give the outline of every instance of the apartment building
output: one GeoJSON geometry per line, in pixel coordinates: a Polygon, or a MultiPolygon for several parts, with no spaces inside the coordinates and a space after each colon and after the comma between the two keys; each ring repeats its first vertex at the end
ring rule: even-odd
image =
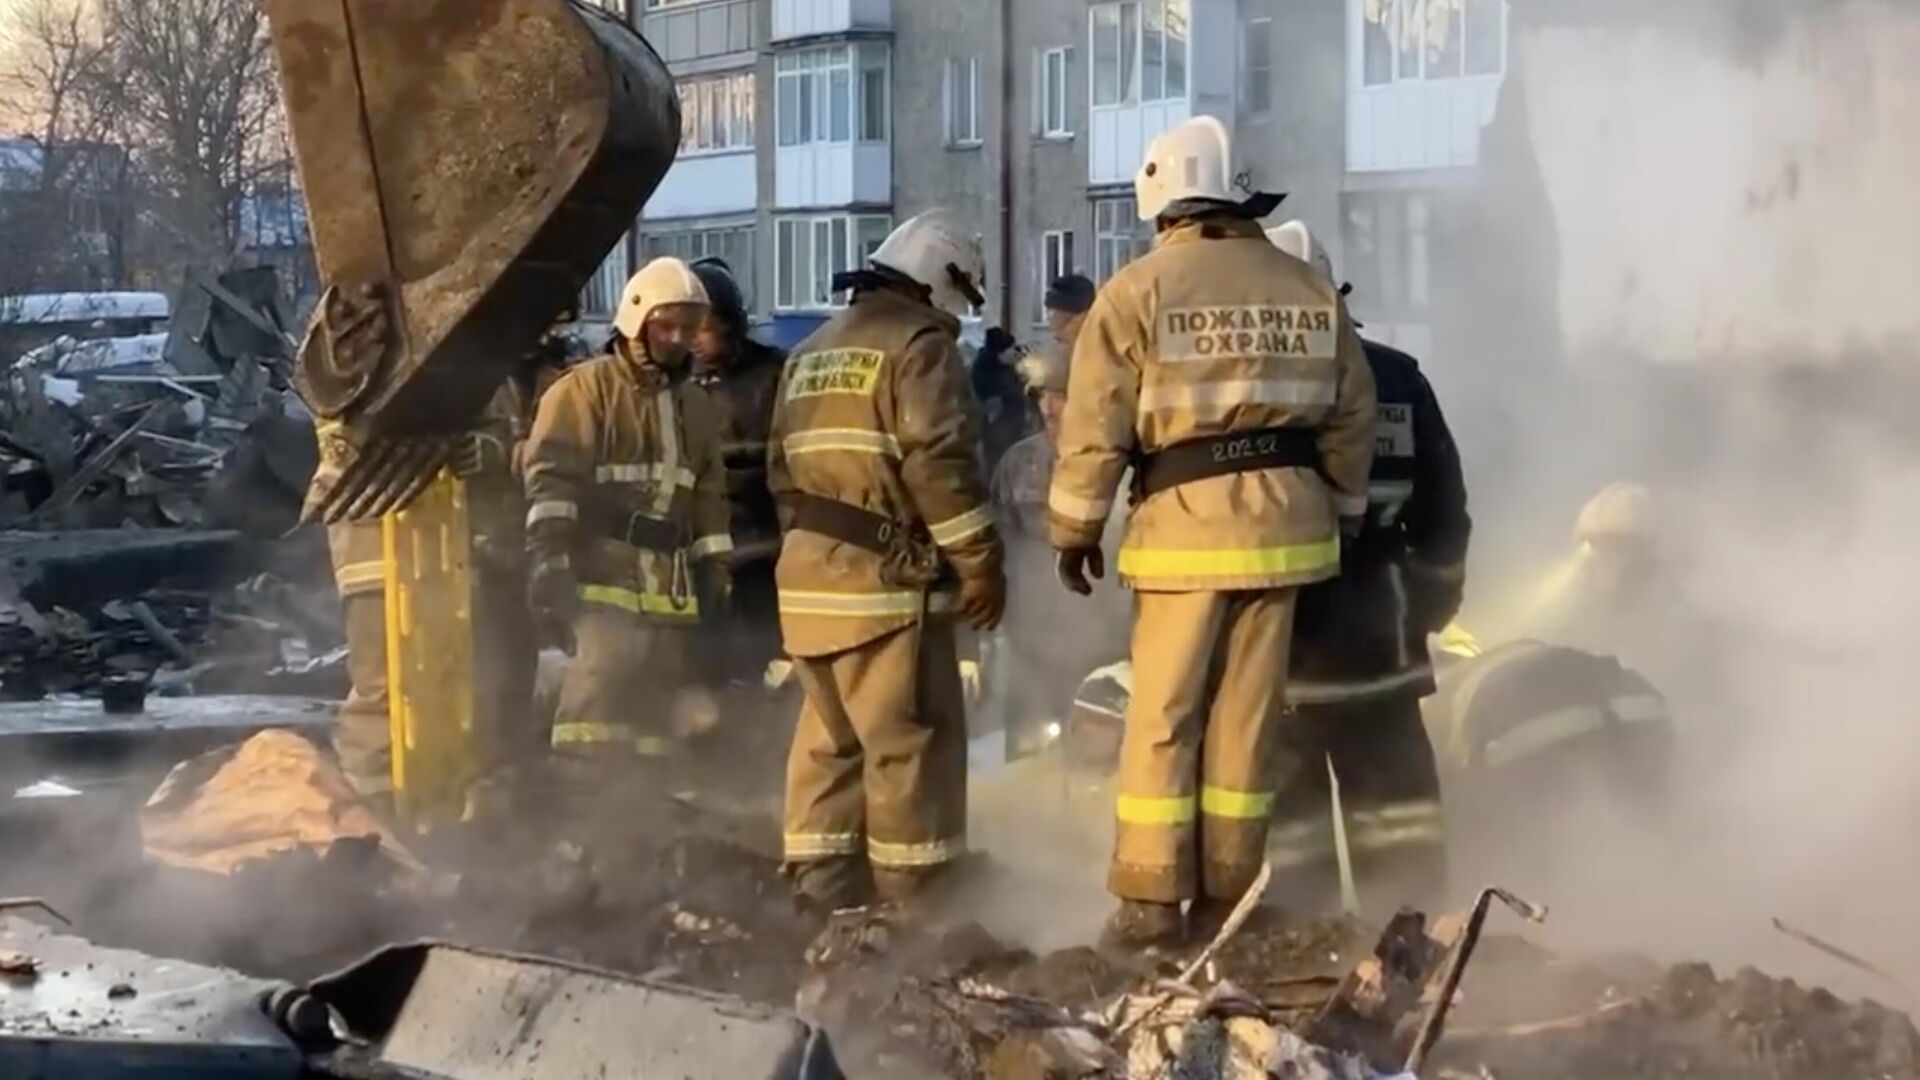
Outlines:
{"type": "Polygon", "coordinates": [[[678,77],[684,118],[681,155],[624,244],[588,290],[587,308],[609,308],[634,260],[660,253],[725,256],[747,282],[757,316],[799,333],[836,304],[832,275],[859,266],[895,223],[932,206],[946,206],[976,225],[988,251],[988,320],[1025,335],[1040,325],[1045,282],[1071,270],[1102,280],[1148,248],[1151,228],[1137,220],[1130,183],[1148,142],[1190,115],[1217,115],[1236,132],[1237,168],[1248,187],[1289,191],[1288,211],[1309,221],[1336,251],[1372,333],[1423,352],[1431,345],[1431,247],[1446,225],[1448,192],[1472,180],[1481,128],[1491,120],[1505,66],[1506,16],[1504,0],[633,0],[632,18],[678,77]]]}

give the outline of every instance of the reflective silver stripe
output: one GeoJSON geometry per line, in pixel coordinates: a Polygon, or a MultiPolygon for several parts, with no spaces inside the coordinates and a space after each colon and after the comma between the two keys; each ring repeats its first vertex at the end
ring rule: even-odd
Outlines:
{"type": "Polygon", "coordinates": [[[783,855],[789,860],[799,860],[848,855],[860,854],[862,837],[857,833],[816,833],[810,834],[790,833],[783,836],[783,855]]]}
{"type": "Polygon", "coordinates": [[[1464,582],[1466,574],[1466,566],[1464,562],[1444,566],[1424,562],[1417,559],[1409,560],[1409,569],[1422,578],[1443,583],[1454,584],[1464,582]]]}
{"type": "MultiPolygon", "coordinates": [[[[874,593],[836,593],[799,591],[781,589],[779,593],[779,609],[783,614],[846,617],[913,615],[919,612],[923,594],[909,591],[874,593]]],[[[954,597],[948,593],[936,593],[926,598],[927,612],[937,614],[954,611],[954,597]]]]}
{"type": "Polygon", "coordinates": [[[1325,681],[1290,680],[1286,689],[1287,704],[1297,706],[1342,703],[1388,695],[1423,683],[1433,676],[1430,665],[1415,665],[1387,675],[1364,679],[1325,681]]]}
{"type": "Polygon", "coordinates": [[[1344,518],[1360,517],[1366,513],[1369,506],[1368,496],[1364,495],[1355,496],[1336,492],[1333,497],[1337,514],[1344,518]]]}
{"type": "Polygon", "coordinates": [[[959,837],[920,843],[890,843],[868,838],[867,849],[869,861],[875,866],[893,868],[915,868],[941,865],[958,859],[966,853],[966,838],[959,837]]]}
{"type": "Polygon", "coordinates": [[[1158,384],[1142,388],[1137,409],[1141,412],[1220,410],[1250,405],[1331,406],[1337,402],[1337,388],[1331,379],[1234,379],[1217,381],[1158,384]]]}
{"type": "Polygon", "coordinates": [[[688,550],[691,558],[699,559],[732,552],[735,548],[730,534],[716,534],[697,539],[688,550]]]}
{"type": "Polygon", "coordinates": [[[1103,523],[1111,513],[1112,499],[1091,499],[1076,495],[1056,483],[1049,491],[1048,505],[1051,513],[1073,521],[1094,524],[1103,523]]]}
{"type": "Polygon", "coordinates": [[[1565,708],[1524,721],[1513,729],[1487,743],[1482,754],[1484,764],[1491,767],[1508,764],[1568,740],[1590,734],[1601,729],[1606,721],[1600,708],[1591,704],[1565,708]]]}
{"type": "Polygon", "coordinates": [[[897,459],[902,456],[902,450],[896,438],[890,434],[860,428],[824,428],[789,434],[782,442],[783,451],[791,457],[824,452],[838,452],[859,453],[889,457],[897,459]]]}
{"type": "MultiPolygon", "coordinates": [[[[656,398],[661,440],[661,460],[659,465],[661,477],[678,476],[683,470],[676,402],[671,389],[662,389],[656,398]]],[[[664,518],[670,511],[676,486],[661,482],[655,494],[654,504],[658,516],[664,518]]],[[[691,488],[695,483],[690,478],[684,486],[691,488]]]]}
{"type": "Polygon", "coordinates": [[[531,527],[545,520],[577,520],[579,512],[577,504],[571,501],[561,500],[541,500],[530,505],[526,521],[527,526],[531,527]]]}
{"type": "Polygon", "coordinates": [[[1609,703],[1610,709],[1617,719],[1626,723],[1657,722],[1668,720],[1670,715],[1666,702],[1656,695],[1640,694],[1613,697],[1609,703]]]}
{"type": "Polygon", "coordinates": [[[595,468],[595,481],[604,484],[618,484],[659,483],[670,477],[678,487],[690,489],[695,486],[697,478],[690,469],[682,468],[672,469],[662,463],[630,463],[602,465],[595,468]]]}
{"type": "Polygon", "coordinates": [[[960,543],[992,526],[995,522],[990,508],[982,506],[952,518],[929,526],[929,533],[937,545],[944,547],[950,547],[960,543]]]}
{"type": "Polygon", "coordinates": [[[1387,505],[1405,502],[1412,497],[1415,487],[1413,481],[1374,481],[1369,483],[1369,501],[1374,504],[1387,505]]]}
{"type": "Polygon", "coordinates": [[[1444,842],[1444,820],[1441,805],[1436,801],[1423,799],[1352,812],[1348,816],[1348,832],[1353,848],[1376,851],[1403,846],[1440,844],[1444,842]]]}

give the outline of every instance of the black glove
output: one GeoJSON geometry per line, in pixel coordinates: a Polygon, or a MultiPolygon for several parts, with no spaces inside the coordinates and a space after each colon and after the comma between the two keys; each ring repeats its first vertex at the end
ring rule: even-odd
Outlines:
{"type": "Polygon", "coordinates": [[[546,640],[556,645],[570,657],[576,653],[573,625],[580,611],[578,580],[565,559],[549,559],[536,566],[529,579],[529,605],[537,628],[546,640]]]}
{"type": "Polygon", "coordinates": [[[1004,572],[997,568],[990,573],[961,578],[959,601],[962,614],[974,629],[984,633],[997,628],[1005,612],[1007,583],[1004,572]]]}
{"type": "Polygon", "coordinates": [[[1092,581],[1104,580],[1105,574],[1104,554],[1098,546],[1064,549],[1057,552],[1056,574],[1061,584],[1076,595],[1089,596],[1093,593],[1092,581]]]}

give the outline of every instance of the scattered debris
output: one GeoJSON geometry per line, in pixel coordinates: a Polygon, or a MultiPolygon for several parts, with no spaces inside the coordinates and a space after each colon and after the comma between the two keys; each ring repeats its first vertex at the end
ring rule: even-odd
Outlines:
{"type": "Polygon", "coordinates": [[[1899,979],[1879,967],[1852,953],[1831,944],[1805,931],[1792,926],[1775,917],[1772,921],[1773,928],[1789,937],[1856,969],[1874,975],[1887,982],[1911,993],[1911,988],[1899,979]]]}
{"type": "Polygon", "coordinates": [[[30,979],[37,978],[40,968],[38,959],[24,953],[14,952],[0,952],[0,978],[15,979],[30,979]]]}

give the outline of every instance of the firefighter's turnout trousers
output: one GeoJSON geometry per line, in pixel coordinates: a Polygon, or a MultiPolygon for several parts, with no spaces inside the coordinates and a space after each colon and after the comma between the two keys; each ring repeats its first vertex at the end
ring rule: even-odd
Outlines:
{"type": "Polygon", "coordinates": [[[391,727],[388,696],[385,601],[381,522],[377,520],[330,525],[328,537],[335,578],[342,600],[348,648],[348,667],[351,685],[347,699],[339,709],[333,735],[333,747],[350,782],[363,795],[380,796],[392,793],[391,727]]]}
{"type": "Polygon", "coordinates": [[[811,899],[832,903],[861,894],[868,865],[881,898],[904,896],[924,874],[951,861],[964,849],[967,773],[964,698],[958,674],[954,628],[951,618],[938,617],[831,656],[798,659],[796,671],[806,695],[789,757],[785,804],[785,851],[798,892],[811,899]]]}
{"type": "Polygon", "coordinates": [[[1139,593],[1132,648],[1134,689],[1127,715],[1119,768],[1115,851],[1109,878],[1109,890],[1124,899],[1171,903],[1202,896],[1236,900],[1258,875],[1275,798],[1275,773],[1295,590],[1287,588],[1246,592],[1139,593]]]}

